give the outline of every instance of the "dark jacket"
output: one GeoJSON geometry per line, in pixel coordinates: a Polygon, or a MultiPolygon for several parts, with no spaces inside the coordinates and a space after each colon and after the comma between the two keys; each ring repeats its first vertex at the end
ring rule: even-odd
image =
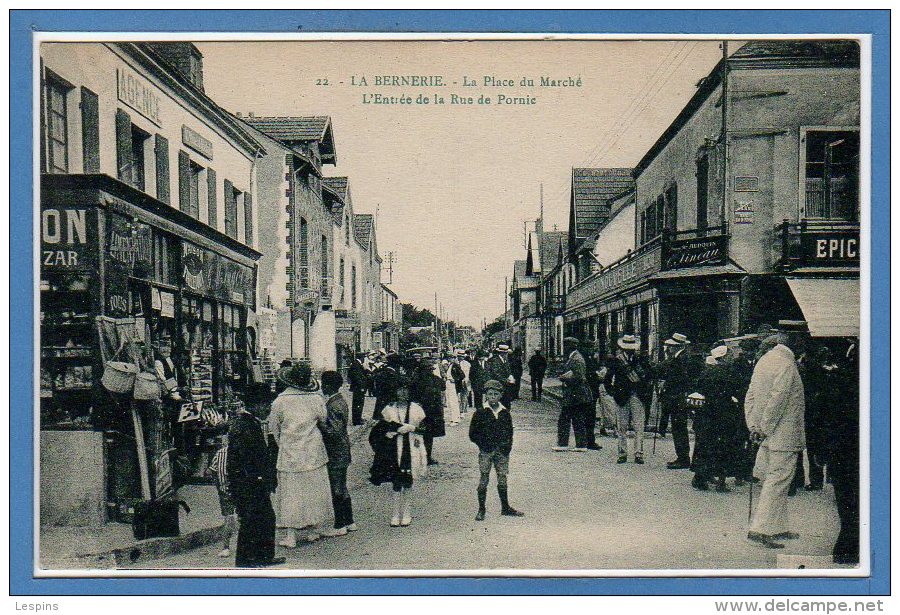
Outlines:
{"type": "Polygon", "coordinates": [[[529,372],[532,377],[543,377],[547,369],[547,360],[543,355],[533,354],[528,363],[529,372]]]}
{"type": "Polygon", "coordinates": [[[423,422],[425,435],[436,437],[441,437],[445,435],[445,427],[442,398],[442,393],[445,389],[445,382],[433,373],[431,366],[425,365],[416,370],[411,389],[411,399],[422,406],[426,416],[423,422]]]}
{"type": "Polygon", "coordinates": [[[347,468],[351,462],[351,445],[347,428],[349,411],[346,401],[341,393],[335,393],[326,402],[327,419],[320,427],[328,456],[328,466],[335,468],[347,468]]]}
{"type": "Polygon", "coordinates": [[[473,391],[481,391],[485,382],[487,381],[487,373],[485,368],[481,364],[482,358],[475,358],[471,363],[469,378],[473,391]]]}
{"type": "Polygon", "coordinates": [[[349,388],[353,392],[361,392],[366,390],[368,383],[368,374],[361,362],[358,360],[354,360],[348,371],[349,388]]]}
{"type": "Polygon", "coordinates": [[[523,361],[521,356],[518,352],[514,352],[509,358],[510,369],[511,373],[517,380],[521,378],[524,370],[523,361]]]}
{"type": "Polygon", "coordinates": [[[594,403],[594,397],[588,384],[587,365],[582,354],[576,350],[571,353],[563,369],[560,379],[563,383],[563,396],[562,405],[567,406],[576,406],[594,403]]]}
{"type": "Polygon", "coordinates": [[[271,460],[260,422],[249,413],[241,412],[231,422],[229,433],[229,452],[227,458],[227,473],[232,492],[236,498],[256,492],[263,487],[268,491],[274,490],[276,481],[274,465],[271,460]]]}
{"type": "Polygon", "coordinates": [[[471,420],[469,432],[469,439],[478,446],[480,451],[486,453],[497,451],[505,455],[509,455],[511,451],[513,442],[513,426],[510,411],[503,406],[495,419],[492,409],[485,406],[476,410],[471,420]]]}
{"type": "Polygon", "coordinates": [[[507,359],[505,360],[496,354],[488,360],[486,364],[486,371],[488,378],[496,380],[502,384],[507,385],[509,377],[512,375],[510,361],[507,359]]]}
{"type": "Polygon", "coordinates": [[[369,442],[374,454],[369,479],[372,484],[377,485],[393,481],[398,471],[397,450],[396,439],[386,437],[389,432],[395,431],[402,425],[380,419],[372,428],[369,435],[369,442]]]}
{"type": "Polygon", "coordinates": [[[643,356],[635,354],[628,360],[622,352],[618,352],[609,362],[607,374],[604,381],[606,390],[610,393],[618,405],[623,406],[633,394],[646,406],[652,402],[652,390],[649,382],[652,375],[650,366],[643,356]]]}
{"type": "Polygon", "coordinates": [[[685,349],[677,355],[664,361],[657,365],[654,371],[654,376],[665,383],[660,396],[661,401],[673,410],[684,407],[687,395],[693,392],[694,384],[705,369],[701,359],[689,349],[685,349]]]}

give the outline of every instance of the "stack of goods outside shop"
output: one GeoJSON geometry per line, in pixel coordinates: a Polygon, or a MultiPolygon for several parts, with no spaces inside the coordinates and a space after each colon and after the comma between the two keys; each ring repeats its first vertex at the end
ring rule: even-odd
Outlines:
{"type": "MultiPolygon", "coordinates": [[[[182,485],[210,482],[204,473],[232,418],[241,410],[245,386],[262,377],[247,319],[255,308],[256,268],[224,256],[229,248],[208,249],[176,235],[177,225],[163,224],[161,228],[143,221],[138,209],[102,193],[98,203],[73,207],[50,205],[60,194],[48,189],[42,208],[42,260],[40,286],[40,411],[43,464],[45,434],[68,454],[82,457],[84,436],[102,434],[101,458],[78,462],[102,469],[105,485],[99,518],[131,523],[137,503],[171,498],[182,485]]],[[[255,260],[252,254],[242,256],[245,263],[255,260]]],[[[44,468],[42,472],[42,497],[46,480],[44,468]]],[[[219,237],[205,240],[211,248],[219,237]]],[[[73,461],[72,474],[79,465],[73,461]]]]}

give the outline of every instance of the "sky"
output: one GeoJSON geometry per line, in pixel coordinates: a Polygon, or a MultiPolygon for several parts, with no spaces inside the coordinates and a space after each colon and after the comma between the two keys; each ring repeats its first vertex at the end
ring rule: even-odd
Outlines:
{"type": "Polygon", "coordinates": [[[499,316],[504,308],[504,277],[512,278],[513,260],[526,258],[524,224],[539,217],[542,184],[545,228],[567,229],[572,167],[630,167],[637,163],[679,112],[722,55],[718,41],[322,41],[197,43],[204,56],[204,83],[207,94],[228,111],[261,116],[329,115],[332,119],[338,165],[325,167],[325,175],[349,177],[355,212],[376,214],[380,256],[395,255],[391,287],[403,301],[434,310],[435,292],[447,319],[478,326],[499,316]],[[441,76],[444,86],[375,86],[376,75],[441,76]],[[437,92],[447,104],[363,104],[364,95],[431,97],[437,92]],[[540,76],[561,80],[581,78],[581,87],[540,87],[540,76]],[[492,104],[451,104],[451,93],[465,99],[491,96],[492,104]],[[499,95],[536,99],[533,104],[497,104],[499,95]],[[484,77],[514,81],[514,87],[484,85],[484,77]],[[519,85],[522,78],[535,80],[533,87],[519,85]],[[477,83],[474,87],[462,86],[464,78],[477,83]],[[365,77],[366,86],[350,84],[365,77]]]}

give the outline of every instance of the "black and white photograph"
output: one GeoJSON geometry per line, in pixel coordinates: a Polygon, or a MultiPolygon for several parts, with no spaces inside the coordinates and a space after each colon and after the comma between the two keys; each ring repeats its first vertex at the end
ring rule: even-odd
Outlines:
{"type": "Polygon", "coordinates": [[[705,36],[351,35],[73,34],[44,32],[35,38],[34,576],[516,577],[765,576],[865,577],[870,574],[869,392],[870,39],[865,36],[705,36]]]}

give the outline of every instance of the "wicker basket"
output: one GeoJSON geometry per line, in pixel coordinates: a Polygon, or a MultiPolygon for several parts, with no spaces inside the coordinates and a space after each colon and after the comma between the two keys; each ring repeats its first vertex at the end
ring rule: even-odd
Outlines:
{"type": "Polygon", "coordinates": [[[155,373],[147,372],[143,372],[136,375],[134,382],[134,399],[146,401],[159,400],[161,396],[160,383],[158,377],[155,373]]]}
{"type": "Polygon", "coordinates": [[[101,378],[101,382],[104,387],[111,392],[116,393],[129,393],[134,387],[138,370],[137,366],[131,363],[116,361],[107,361],[101,378]]]}

